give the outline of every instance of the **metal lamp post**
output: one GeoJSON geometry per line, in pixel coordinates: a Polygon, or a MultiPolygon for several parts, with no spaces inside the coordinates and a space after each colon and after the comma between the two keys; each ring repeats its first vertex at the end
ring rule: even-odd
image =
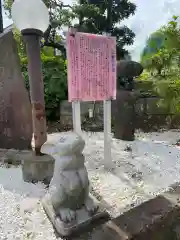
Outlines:
{"type": "Polygon", "coordinates": [[[45,110],[44,93],[44,89],[42,71],[40,52],[40,40],[49,25],[49,15],[48,10],[45,4],[40,0],[15,0],[12,6],[12,18],[15,25],[21,32],[23,36],[26,43],[26,47],[28,60],[28,69],[30,89],[30,93],[32,108],[33,134],[34,134],[35,150],[36,155],[41,155],[41,146],[45,143],[47,139],[46,124],[45,110]]]}
{"type": "Polygon", "coordinates": [[[2,7],[2,0],[0,0],[0,33],[3,33],[3,20],[2,7]]]}
{"type": "Polygon", "coordinates": [[[108,0],[107,13],[107,33],[111,33],[112,27],[112,9],[113,1],[112,0],[108,0]]]}

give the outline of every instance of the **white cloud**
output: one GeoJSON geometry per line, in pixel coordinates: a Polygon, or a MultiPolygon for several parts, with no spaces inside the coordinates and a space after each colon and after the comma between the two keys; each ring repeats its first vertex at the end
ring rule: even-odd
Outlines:
{"type": "MultiPolygon", "coordinates": [[[[131,46],[129,48],[132,54],[133,59],[138,60],[139,60],[140,54],[144,46],[146,40],[149,35],[156,30],[162,25],[167,23],[170,18],[174,15],[180,15],[180,1],[178,0],[150,0],[152,1],[146,0],[130,0],[133,2],[137,5],[137,10],[134,16],[132,16],[128,19],[123,22],[128,25],[136,34],[135,43],[131,46]]],[[[8,17],[4,15],[4,26],[6,26],[12,23],[12,21],[7,18],[8,17]]],[[[64,0],[67,4],[71,4],[74,0],[64,0]]]]}

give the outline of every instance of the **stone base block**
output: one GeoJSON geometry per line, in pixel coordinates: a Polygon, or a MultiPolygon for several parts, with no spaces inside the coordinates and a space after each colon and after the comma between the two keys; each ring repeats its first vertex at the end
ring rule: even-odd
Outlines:
{"type": "Polygon", "coordinates": [[[69,237],[75,234],[82,232],[82,230],[90,226],[94,227],[95,224],[98,225],[102,224],[108,221],[110,218],[109,214],[105,211],[104,210],[100,210],[95,214],[93,216],[89,216],[89,215],[85,208],[76,211],[76,220],[70,223],[65,223],[61,221],[60,217],[57,216],[51,203],[50,196],[48,193],[42,200],[42,203],[45,211],[53,226],[57,232],[61,237],[69,237]]]}
{"type": "Polygon", "coordinates": [[[50,155],[36,156],[34,152],[30,152],[24,159],[22,162],[22,168],[23,178],[25,182],[30,182],[35,183],[39,181],[40,181],[47,185],[49,184],[53,176],[54,170],[54,160],[50,155]]]}

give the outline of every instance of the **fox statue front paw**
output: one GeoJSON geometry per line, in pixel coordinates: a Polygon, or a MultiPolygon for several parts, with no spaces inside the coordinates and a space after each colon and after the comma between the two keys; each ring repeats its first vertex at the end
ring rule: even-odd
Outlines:
{"type": "Polygon", "coordinates": [[[98,206],[93,200],[94,199],[92,199],[88,196],[85,202],[85,204],[84,204],[86,209],[90,216],[94,215],[97,211],[99,207],[98,206]]]}
{"type": "Polygon", "coordinates": [[[68,208],[63,208],[59,210],[59,216],[62,222],[69,223],[75,220],[76,219],[76,215],[75,211],[72,210],[68,208]]]}

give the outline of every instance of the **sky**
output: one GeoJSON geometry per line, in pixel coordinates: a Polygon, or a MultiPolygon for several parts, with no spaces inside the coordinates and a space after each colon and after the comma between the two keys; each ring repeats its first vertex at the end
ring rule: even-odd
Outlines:
{"type": "MultiPolygon", "coordinates": [[[[178,0],[131,0],[131,2],[133,2],[137,5],[137,9],[135,15],[132,16],[128,19],[121,23],[126,25],[132,29],[135,32],[136,36],[135,40],[133,45],[128,48],[132,56],[132,59],[137,61],[140,59],[140,55],[142,50],[149,35],[165,24],[171,19],[173,15],[180,15],[180,1],[178,0]]],[[[3,11],[4,21],[4,25],[5,27],[12,23],[5,14],[3,11]]],[[[67,4],[71,4],[73,0],[64,0],[67,4]]]]}

